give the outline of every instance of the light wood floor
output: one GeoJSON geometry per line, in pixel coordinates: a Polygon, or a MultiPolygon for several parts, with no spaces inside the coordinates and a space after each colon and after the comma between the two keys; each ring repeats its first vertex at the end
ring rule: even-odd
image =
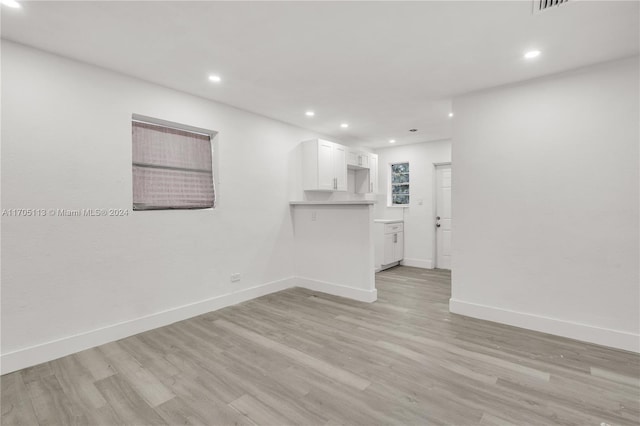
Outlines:
{"type": "Polygon", "coordinates": [[[400,267],[377,274],[378,302],[369,305],[301,289],[284,291],[16,372],[2,376],[2,425],[99,425],[144,425],[151,424],[196,425],[265,424],[333,425],[430,424],[481,425],[514,424],[637,425],[640,421],[639,355],[449,314],[450,278],[449,272],[400,267]]]}

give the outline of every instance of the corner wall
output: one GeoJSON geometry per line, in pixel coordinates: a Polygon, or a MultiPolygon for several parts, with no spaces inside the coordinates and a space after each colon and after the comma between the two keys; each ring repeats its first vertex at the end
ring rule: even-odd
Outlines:
{"type": "Polygon", "coordinates": [[[451,311],[457,313],[638,352],[640,348],[639,197],[639,79],[638,56],[518,84],[454,98],[455,121],[453,131],[453,265],[451,311]]]}
{"type": "Polygon", "coordinates": [[[291,207],[295,234],[295,260],[296,282],[298,286],[339,296],[366,302],[374,302],[377,298],[377,292],[375,288],[374,263],[373,222],[373,206],[369,204],[339,204],[337,205],[297,205],[291,207]]]}
{"type": "Polygon", "coordinates": [[[294,285],[294,245],[289,200],[303,197],[296,179],[300,165],[297,148],[300,141],[323,136],[276,121],[99,68],[9,42],[2,41],[2,209],[128,209],[127,217],[2,217],[2,372],[11,371],[294,285]],[[132,212],[131,149],[131,117],[133,113],[218,131],[216,157],[219,179],[216,183],[218,207],[213,210],[132,212]],[[230,273],[241,272],[241,282],[230,283],[230,273]]]}

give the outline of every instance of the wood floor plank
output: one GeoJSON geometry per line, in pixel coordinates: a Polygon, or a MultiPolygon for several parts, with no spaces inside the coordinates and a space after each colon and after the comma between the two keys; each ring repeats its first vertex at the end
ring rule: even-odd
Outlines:
{"type": "Polygon", "coordinates": [[[230,330],[243,337],[262,345],[266,348],[270,349],[290,358],[296,362],[306,365],[308,367],[318,371],[327,376],[360,390],[364,389],[371,383],[347,371],[341,369],[304,353],[273,341],[249,330],[243,328],[225,320],[220,319],[214,322],[218,326],[230,330]]]}
{"type": "Polygon", "coordinates": [[[591,367],[590,370],[591,375],[613,381],[619,383],[623,384],[628,385],[633,388],[636,388],[640,386],[640,378],[625,375],[616,373],[615,372],[599,368],[591,367]]]}
{"type": "Polygon", "coordinates": [[[27,389],[24,383],[22,374],[18,372],[3,375],[0,380],[1,384],[1,402],[2,418],[1,424],[10,425],[29,426],[39,424],[33,408],[32,402],[27,389]]]}
{"type": "Polygon", "coordinates": [[[21,374],[23,378],[24,383],[27,384],[33,381],[41,380],[45,377],[50,376],[54,374],[49,363],[43,363],[21,370],[21,374]]]}
{"type": "Polygon", "coordinates": [[[121,420],[120,424],[135,425],[135,424],[154,425],[165,425],[167,424],[125,380],[121,379],[119,373],[96,382],[96,386],[121,420]]]}
{"type": "Polygon", "coordinates": [[[86,416],[88,424],[109,426],[114,425],[119,423],[119,418],[95,386],[93,376],[84,367],[75,356],[67,356],[49,363],[64,393],[75,407],[86,416]]]}
{"type": "Polygon", "coordinates": [[[290,421],[276,411],[249,395],[244,395],[230,403],[230,406],[237,410],[240,413],[246,416],[257,424],[274,425],[283,425],[290,424],[290,421]]]}
{"type": "Polygon", "coordinates": [[[141,365],[133,355],[125,350],[118,342],[113,342],[101,346],[100,350],[111,363],[119,374],[121,378],[128,381],[131,386],[153,407],[163,403],[171,399],[175,396],[167,387],[163,385],[159,379],[141,365]]]}
{"type": "Polygon", "coordinates": [[[111,366],[104,356],[99,350],[98,348],[90,348],[90,349],[79,352],[74,355],[83,366],[92,376],[96,380],[100,380],[115,374],[117,373],[111,366]]]}
{"type": "Polygon", "coordinates": [[[76,409],[75,404],[70,400],[68,395],[64,392],[55,375],[47,375],[38,380],[33,380],[28,383],[27,387],[39,425],[86,425],[88,421],[86,414],[76,409]]]}
{"type": "Polygon", "coordinates": [[[289,289],[16,372],[1,377],[3,425],[34,425],[38,424],[139,425],[157,424],[214,425],[298,424],[303,425],[515,425],[640,425],[640,355],[449,313],[450,271],[397,267],[375,274],[379,301],[369,304],[299,288],[289,289]]]}
{"type": "Polygon", "coordinates": [[[95,386],[93,377],[90,374],[79,362],[73,355],[55,360],[50,363],[57,379],[66,394],[74,400],[79,402],[88,409],[104,407],[107,403],[95,386]]]}

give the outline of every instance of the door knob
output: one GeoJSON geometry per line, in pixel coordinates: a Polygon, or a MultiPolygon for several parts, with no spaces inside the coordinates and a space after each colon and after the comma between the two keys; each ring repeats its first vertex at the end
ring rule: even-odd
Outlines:
{"type": "Polygon", "coordinates": [[[439,227],[437,228],[441,227],[441,224],[440,223],[436,223],[436,227],[439,227]]]}
{"type": "Polygon", "coordinates": [[[440,220],[442,218],[440,216],[436,216],[436,220],[440,220]]]}

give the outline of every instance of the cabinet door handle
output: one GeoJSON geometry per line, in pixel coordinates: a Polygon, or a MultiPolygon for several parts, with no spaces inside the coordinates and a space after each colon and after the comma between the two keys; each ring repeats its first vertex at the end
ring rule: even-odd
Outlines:
{"type": "Polygon", "coordinates": [[[361,165],[362,165],[362,156],[358,156],[358,164],[361,165]]]}
{"type": "Polygon", "coordinates": [[[397,243],[397,234],[394,234],[394,243],[397,243]]]}

